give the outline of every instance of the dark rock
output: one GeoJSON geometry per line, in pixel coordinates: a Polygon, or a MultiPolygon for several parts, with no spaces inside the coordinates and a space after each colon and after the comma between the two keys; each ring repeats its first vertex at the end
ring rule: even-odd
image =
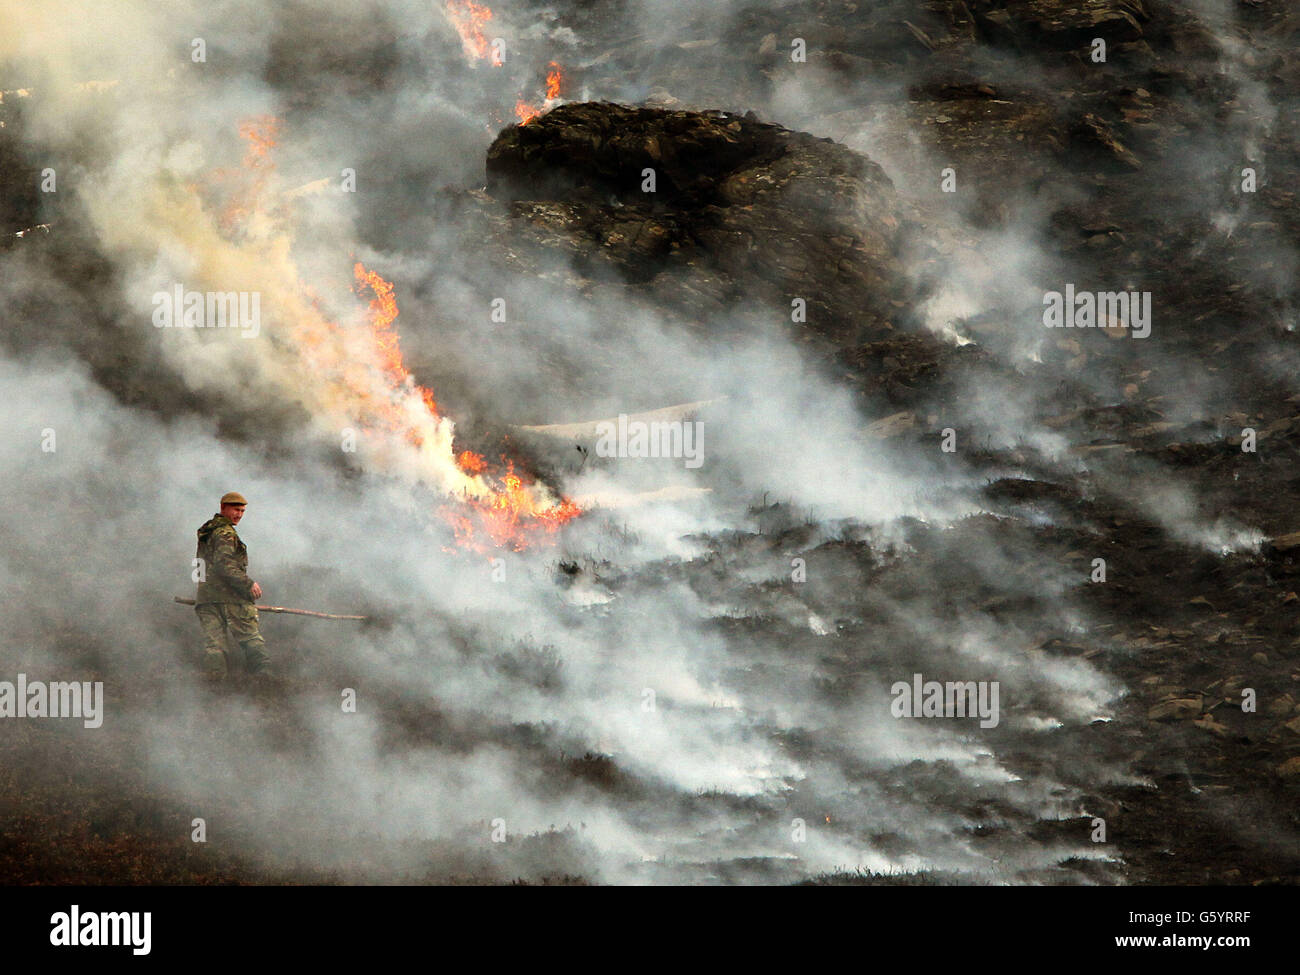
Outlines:
{"type": "Polygon", "coordinates": [[[791,322],[792,301],[806,301],[808,328],[842,345],[852,345],[884,330],[909,290],[898,256],[901,217],[893,185],[878,165],[840,144],[741,116],[627,107],[608,102],[565,105],[529,124],[505,129],[488,152],[486,193],[466,194],[488,223],[489,250],[521,270],[538,272],[543,252],[564,255],[581,276],[599,278],[610,272],[692,317],[737,300],[791,322]],[[642,187],[653,170],[654,192],[642,187]]]}
{"type": "Polygon", "coordinates": [[[1131,151],[1118,140],[1111,125],[1105,120],[1093,113],[1085,113],[1071,128],[1071,136],[1074,144],[1100,154],[1133,170],[1142,169],[1142,163],[1131,151]]]}
{"type": "Polygon", "coordinates": [[[1081,47],[1096,37],[1106,38],[1107,44],[1140,39],[1143,33],[1142,24],[1149,17],[1140,0],[1013,0],[996,5],[985,0],[972,5],[981,24],[992,39],[1018,43],[1043,44],[1059,49],[1081,47]]]}

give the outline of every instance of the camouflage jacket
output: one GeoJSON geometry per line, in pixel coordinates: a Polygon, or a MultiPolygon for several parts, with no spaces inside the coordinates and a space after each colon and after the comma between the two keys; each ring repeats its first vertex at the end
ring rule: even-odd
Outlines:
{"type": "Polygon", "coordinates": [[[197,530],[198,544],[195,557],[203,560],[204,581],[197,585],[196,604],[215,603],[253,603],[251,588],[253,584],[247,574],[248,559],[246,546],[239,538],[234,525],[227,517],[217,514],[197,530]]]}

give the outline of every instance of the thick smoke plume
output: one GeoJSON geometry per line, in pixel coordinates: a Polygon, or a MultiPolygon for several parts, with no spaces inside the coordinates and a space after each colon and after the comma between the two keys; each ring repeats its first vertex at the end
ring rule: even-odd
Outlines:
{"type": "MultiPolygon", "coordinates": [[[[1041,297],[1076,271],[1053,249],[1051,215],[1080,195],[1057,160],[1046,161],[1021,211],[1001,221],[933,190],[956,157],[915,134],[923,65],[887,70],[774,60],[765,28],[787,5],[719,4],[684,24],[677,4],[626,3],[622,33],[559,9],[500,2],[487,23],[465,25],[471,4],[399,0],[359,4],[7,3],[0,52],[5,130],[29,167],[55,169],[59,186],[31,212],[48,227],[0,252],[7,516],[0,525],[6,637],[0,673],[106,681],[104,734],[63,731],[21,749],[32,769],[68,753],[111,794],[156,796],[186,843],[191,816],[206,819],[213,847],[266,876],[368,881],[582,877],[595,882],[792,881],[837,871],[922,872],[979,881],[1118,880],[1117,856],[1083,832],[1042,834],[1039,824],[1094,815],[1097,792],[1141,777],[1089,738],[1132,690],[1086,657],[1046,654],[1062,635],[1096,637],[1091,608],[1075,597],[1091,557],[1042,533],[1099,530],[1095,509],[991,504],[989,480],[1086,482],[1090,502],[1123,504],[1197,552],[1253,552],[1265,535],[1142,458],[1083,452],[1055,405],[1065,382],[1080,404],[1123,405],[1140,355],[1089,370],[1041,324],[1041,297]],[[889,419],[887,407],[796,343],[782,318],[740,300],[692,320],[615,280],[571,287],[586,270],[559,254],[533,274],[507,272],[446,194],[481,194],[487,149],[516,113],[599,99],[740,112],[842,142],[883,166],[912,227],[899,256],[912,297],[893,325],[979,364],[942,396],[889,419]],[[194,532],[231,488],[251,499],[241,531],[269,603],[368,615],[366,626],[263,615],[262,628],[286,685],[271,703],[210,694],[196,682],[200,637],[189,608],[194,532]],[[694,402],[706,463],[595,457],[594,443],[523,430],[637,413],[694,402]],[[999,684],[1001,712],[996,724],[898,719],[894,686],[915,676],[999,684]],[[158,310],[175,291],[258,294],[258,327],[158,327],[158,310]],[[766,70],[732,78],[707,61],[740,29],[766,70]],[[496,546],[483,518],[509,489],[527,537],[496,546]],[[948,430],[982,459],[970,466],[938,446],[948,430]],[[547,90],[552,63],[582,78],[569,91],[547,90]],[[622,58],[641,66],[641,77],[603,69],[622,58]]],[[[1159,319],[1141,360],[1173,423],[1226,410],[1234,377],[1202,373],[1169,322],[1189,310],[1120,260],[1097,289],[1156,290],[1159,319]]],[[[1218,183],[1238,138],[1267,140],[1243,121],[1241,131],[1199,133],[1179,156],[1189,183],[1218,183]]],[[[982,78],[1031,104],[1053,102],[1054,78],[1004,54],[986,54],[982,78]]],[[[1268,119],[1279,110],[1239,69],[1244,47],[1229,41],[1205,53],[1268,119]]],[[[1283,249],[1256,281],[1281,305],[1293,289],[1294,254],[1283,249]]],[[[1198,12],[1224,31],[1225,3],[1198,12]]]]}

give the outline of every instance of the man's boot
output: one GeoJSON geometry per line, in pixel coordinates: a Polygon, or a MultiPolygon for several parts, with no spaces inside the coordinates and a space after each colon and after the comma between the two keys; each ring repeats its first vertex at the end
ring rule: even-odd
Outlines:
{"type": "Polygon", "coordinates": [[[224,684],[228,671],[228,664],[226,654],[221,651],[207,651],[204,655],[203,676],[204,682],[214,686],[224,684]]]}
{"type": "Polygon", "coordinates": [[[270,658],[265,649],[264,642],[260,638],[242,643],[246,672],[250,689],[259,696],[275,690],[279,685],[279,681],[270,663],[270,658]]]}

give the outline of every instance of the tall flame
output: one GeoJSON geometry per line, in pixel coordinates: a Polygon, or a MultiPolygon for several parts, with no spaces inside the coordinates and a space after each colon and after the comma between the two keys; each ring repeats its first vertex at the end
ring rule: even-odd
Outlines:
{"type": "MultiPolygon", "coordinates": [[[[472,0],[446,0],[444,10],[448,18],[459,34],[466,57],[472,59],[482,59],[488,55],[491,45],[484,29],[493,16],[493,12],[485,5],[477,3],[472,0]]],[[[500,66],[501,60],[494,54],[494,64],[500,66]]]]}
{"type": "Polygon", "coordinates": [[[357,453],[367,468],[434,488],[448,499],[435,513],[451,525],[458,543],[478,551],[504,547],[519,551],[581,514],[578,505],[516,472],[514,461],[503,457],[499,467],[469,451],[454,452],[455,423],[440,413],[433,392],[417,383],[403,357],[395,324],[400,313],[393,284],[358,261],[352,266],[356,293],[370,297],[361,327],[336,322],[297,275],[283,222],[288,212],[280,199],[267,191],[278,120],[257,118],[239,127],[247,146],[243,179],[225,187],[229,204],[216,207],[216,221],[202,220],[206,188],[192,187],[189,199],[161,195],[144,224],[185,242],[200,279],[228,282],[234,274],[259,290],[275,318],[266,331],[272,342],[250,360],[249,382],[277,386],[303,404],[319,429],[335,439],[341,430],[354,430],[357,453]]]}
{"type": "MultiPolygon", "coordinates": [[[[398,335],[392,326],[399,313],[393,286],[378,274],[366,268],[358,261],[354,266],[354,273],[358,287],[366,286],[375,294],[369,305],[369,320],[384,373],[395,386],[402,386],[411,381],[411,375],[404,363],[400,349],[398,335]]],[[[431,416],[439,416],[432,390],[417,385],[418,391],[431,416]]]]}
{"type": "MultiPolygon", "coordinates": [[[[465,492],[455,502],[440,506],[439,515],[452,526],[457,544],[481,552],[493,547],[523,551],[536,536],[552,533],[581,513],[581,509],[567,497],[555,503],[537,485],[516,473],[513,460],[503,457],[504,473],[498,473],[482,456],[466,449],[454,458],[456,467],[478,486],[486,486],[487,491],[465,492]]],[[[368,309],[369,328],[383,372],[393,387],[417,392],[430,419],[440,419],[432,391],[415,383],[403,360],[393,323],[399,314],[392,284],[358,262],[353,269],[359,287],[368,287],[374,295],[368,309]]],[[[414,446],[423,447],[423,438],[417,426],[406,431],[414,446]]]]}

